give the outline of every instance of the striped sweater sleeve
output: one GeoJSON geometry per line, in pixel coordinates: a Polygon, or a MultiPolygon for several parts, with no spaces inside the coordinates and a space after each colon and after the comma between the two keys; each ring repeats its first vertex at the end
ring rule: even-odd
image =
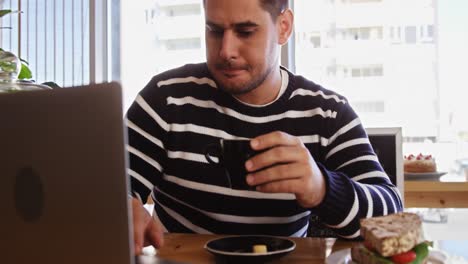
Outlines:
{"type": "Polygon", "coordinates": [[[129,157],[129,162],[130,166],[128,170],[131,185],[132,195],[144,203],[147,201],[148,197],[152,192],[155,185],[162,180],[164,162],[167,158],[166,152],[164,144],[164,139],[167,132],[167,124],[161,115],[152,109],[166,103],[160,97],[146,96],[147,93],[157,87],[158,78],[153,78],[137,97],[127,112],[126,121],[128,139],[127,150],[129,157]]]}
{"type": "Polygon", "coordinates": [[[334,133],[330,138],[324,152],[325,156],[318,164],[326,179],[327,191],[323,203],[316,208],[318,215],[324,223],[342,238],[353,239],[359,237],[360,233],[359,219],[369,217],[397,212],[402,210],[402,203],[400,194],[397,188],[393,185],[380,164],[374,152],[359,118],[346,101],[338,111],[339,115],[331,126],[334,133]]]}

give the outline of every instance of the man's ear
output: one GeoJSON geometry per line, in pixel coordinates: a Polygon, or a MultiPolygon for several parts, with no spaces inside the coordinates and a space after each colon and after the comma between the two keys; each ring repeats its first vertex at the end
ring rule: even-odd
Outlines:
{"type": "Polygon", "coordinates": [[[282,45],[286,44],[288,40],[292,33],[293,29],[294,21],[294,17],[293,13],[291,9],[286,9],[278,16],[277,21],[278,33],[279,31],[278,40],[278,44],[282,45]]]}

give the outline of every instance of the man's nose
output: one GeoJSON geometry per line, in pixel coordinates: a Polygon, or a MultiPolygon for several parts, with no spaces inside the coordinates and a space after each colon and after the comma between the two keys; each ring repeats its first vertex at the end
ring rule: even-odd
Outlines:
{"type": "Polygon", "coordinates": [[[223,35],[223,37],[221,43],[220,54],[219,54],[221,58],[225,60],[236,59],[238,56],[238,40],[235,34],[230,30],[226,30],[223,35]]]}

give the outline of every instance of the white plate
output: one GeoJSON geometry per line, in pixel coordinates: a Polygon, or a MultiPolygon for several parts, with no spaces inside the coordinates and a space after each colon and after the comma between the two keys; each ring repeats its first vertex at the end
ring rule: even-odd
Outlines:
{"type": "MultiPolygon", "coordinates": [[[[326,259],[326,264],[354,264],[356,263],[351,260],[351,249],[347,248],[349,249],[345,249],[334,252],[326,259]]],[[[427,260],[427,264],[441,264],[445,263],[447,257],[441,252],[437,250],[429,250],[429,255],[427,260]]]]}
{"type": "Polygon", "coordinates": [[[426,180],[439,180],[439,178],[447,173],[448,172],[441,172],[423,173],[411,173],[405,172],[404,174],[407,180],[419,181],[426,180]]]}
{"type": "Polygon", "coordinates": [[[353,263],[353,261],[351,259],[351,251],[348,247],[348,249],[345,249],[334,252],[327,257],[326,262],[326,264],[344,264],[353,263]]]}

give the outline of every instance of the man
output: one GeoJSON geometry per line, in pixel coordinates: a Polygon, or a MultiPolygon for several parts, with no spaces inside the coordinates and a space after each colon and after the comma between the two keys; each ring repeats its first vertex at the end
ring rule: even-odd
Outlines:
{"type": "Polygon", "coordinates": [[[163,244],[162,231],[175,232],[257,234],[288,236],[306,236],[310,215],[317,215],[323,223],[341,237],[350,239],[359,237],[359,218],[390,213],[403,210],[400,195],[383,170],[370,145],[360,120],[343,97],[321,87],[279,66],[280,47],[287,42],[293,29],[293,15],[285,0],[205,0],[207,63],[187,65],[155,76],[141,92],[127,114],[130,161],[130,173],[132,180],[135,244],[137,253],[141,252],[141,247],[148,244],[158,247],[163,244]],[[251,191],[232,189],[226,186],[222,170],[207,162],[203,155],[205,146],[217,142],[221,139],[248,138],[254,150],[267,150],[249,160],[244,164],[248,172],[247,183],[256,189],[251,191]],[[150,194],[155,201],[155,217],[151,218],[141,205],[150,194]]]}

